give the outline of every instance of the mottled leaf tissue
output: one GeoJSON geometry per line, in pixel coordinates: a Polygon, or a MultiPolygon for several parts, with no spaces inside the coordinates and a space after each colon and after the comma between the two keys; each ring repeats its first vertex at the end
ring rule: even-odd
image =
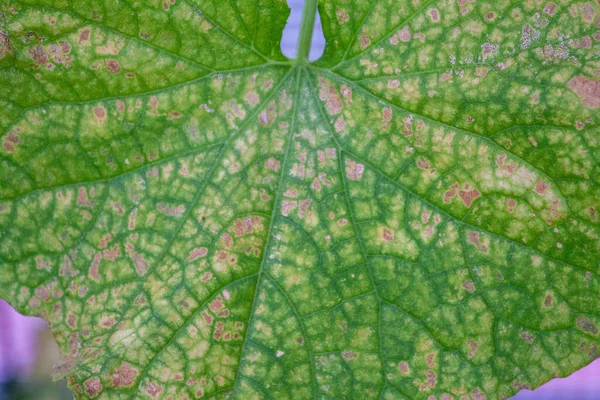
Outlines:
{"type": "Polygon", "coordinates": [[[0,4],[0,296],[22,313],[46,318],[63,354],[54,376],[67,379],[76,399],[196,399],[502,399],[581,369],[600,355],[600,3],[592,0],[305,0],[295,60],[282,55],[280,41],[290,11],[284,0],[3,0],[0,4]],[[321,59],[311,62],[308,57],[317,9],[327,44],[321,59]]]}

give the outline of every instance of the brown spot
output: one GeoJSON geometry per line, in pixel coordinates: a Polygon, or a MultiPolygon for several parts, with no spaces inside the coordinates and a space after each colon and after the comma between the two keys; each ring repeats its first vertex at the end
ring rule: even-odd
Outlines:
{"type": "Polygon", "coordinates": [[[226,252],[224,251],[219,251],[218,253],[217,251],[215,258],[219,261],[226,260],[228,256],[226,252]]]}
{"type": "Polygon", "coordinates": [[[591,359],[594,360],[598,358],[599,358],[599,352],[597,347],[596,344],[592,343],[591,345],[590,343],[588,354],[591,359]]]}
{"type": "Polygon", "coordinates": [[[521,390],[522,389],[527,389],[531,390],[531,386],[528,384],[524,383],[520,383],[520,382],[515,380],[512,384],[513,388],[521,390]]]}
{"type": "Polygon", "coordinates": [[[480,197],[480,192],[476,189],[474,189],[469,191],[467,190],[461,190],[459,193],[460,198],[462,199],[464,204],[466,207],[470,207],[472,205],[473,201],[479,197],[480,197]]]}
{"type": "Polygon", "coordinates": [[[42,300],[46,302],[50,300],[50,291],[46,286],[42,285],[35,289],[35,295],[41,299],[42,300]]]}
{"type": "Polygon", "coordinates": [[[487,395],[478,388],[477,388],[470,392],[471,400],[487,400],[487,395]]]}
{"type": "Polygon", "coordinates": [[[157,205],[157,209],[165,213],[165,215],[170,216],[180,216],[185,212],[185,208],[182,204],[176,207],[169,207],[167,206],[163,203],[158,203],[157,205]]]}
{"type": "Polygon", "coordinates": [[[487,246],[480,242],[480,233],[478,232],[468,232],[467,237],[467,241],[470,243],[474,244],[479,250],[483,252],[487,252],[487,246]]]}
{"type": "Polygon", "coordinates": [[[352,88],[348,86],[344,85],[342,85],[340,91],[342,95],[347,101],[350,104],[352,104],[352,88]]]}
{"type": "Polygon", "coordinates": [[[151,170],[146,173],[146,175],[149,179],[150,178],[158,176],[159,172],[158,168],[154,167],[151,170]]]}
{"type": "Polygon", "coordinates": [[[573,78],[567,83],[567,87],[574,91],[580,99],[582,99],[584,107],[595,109],[600,107],[600,81],[594,78],[587,78],[582,75],[580,75],[573,78]]]}
{"type": "Polygon", "coordinates": [[[4,146],[6,150],[10,152],[14,151],[14,145],[15,145],[21,142],[19,136],[10,130],[3,138],[4,146]]]}
{"type": "Polygon", "coordinates": [[[394,231],[386,228],[383,228],[382,235],[383,240],[388,242],[392,242],[394,239],[394,231]]]}
{"type": "Polygon", "coordinates": [[[211,302],[209,306],[212,311],[215,312],[216,312],[222,309],[224,306],[222,299],[222,298],[219,294],[213,302],[211,302]]]}
{"type": "Polygon", "coordinates": [[[424,385],[421,385],[420,388],[421,390],[425,390],[436,387],[437,377],[435,373],[435,372],[431,370],[426,370],[428,371],[425,371],[426,380],[424,381],[424,385]]]}
{"type": "Polygon", "coordinates": [[[4,55],[10,52],[12,53],[12,48],[11,37],[3,31],[0,31],[0,58],[1,60],[4,56],[4,55]]]}
{"type": "Polygon", "coordinates": [[[135,229],[136,223],[137,208],[133,209],[128,217],[128,229],[131,230],[135,229]]]}
{"type": "Polygon", "coordinates": [[[472,340],[468,340],[467,343],[470,348],[469,352],[467,355],[467,359],[471,360],[470,359],[474,356],[476,351],[479,346],[478,343],[477,343],[472,340]]]}
{"type": "Polygon", "coordinates": [[[400,40],[402,42],[407,42],[410,40],[411,36],[410,31],[408,26],[405,26],[404,28],[398,31],[396,35],[399,41],[400,40]]]}
{"type": "Polygon", "coordinates": [[[388,107],[387,107],[383,109],[382,117],[383,115],[383,120],[388,122],[391,121],[392,117],[392,109],[388,107]]]}
{"type": "Polygon", "coordinates": [[[429,169],[430,167],[429,161],[427,160],[421,160],[417,161],[417,166],[422,169],[429,169]]]}
{"type": "Polygon", "coordinates": [[[341,355],[344,360],[349,360],[357,358],[357,355],[351,351],[342,351],[341,355]]]}
{"type": "Polygon", "coordinates": [[[205,272],[205,273],[201,279],[204,282],[206,282],[212,278],[212,273],[210,272],[205,272]]]}
{"type": "MultiPolygon", "coordinates": [[[[244,229],[243,222],[241,219],[237,219],[235,222],[235,235],[238,236],[243,236],[244,234],[244,229]]],[[[225,245],[227,245],[227,241],[225,238],[225,245]]]]}
{"type": "Polygon", "coordinates": [[[444,203],[450,203],[452,198],[456,196],[457,190],[459,186],[458,184],[453,184],[450,189],[444,193],[444,203]]]}
{"type": "Polygon", "coordinates": [[[224,323],[222,322],[217,322],[216,327],[216,329],[213,335],[213,338],[216,340],[220,340],[224,332],[223,330],[224,326],[224,323]]]}
{"type": "Polygon", "coordinates": [[[535,186],[535,192],[541,195],[544,195],[550,186],[548,183],[544,182],[538,181],[535,186]]]}
{"type": "MultiPolygon", "coordinates": [[[[307,213],[308,209],[308,208],[312,203],[312,199],[308,198],[309,199],[302,200],[299,202],[299,206],[298,217],[300,218],[304,218],[304,217],[307,213]]],[[[313,213],[308,213],[310,215],[313,213]]]]}
{"type": "Polygon", "coordinates": [[[33,59],[35,63],[39,66],[46,64],[49,61],[48,56],[43,46],[37,45],[30,49],[29,48],[28,52],[33,59]]]}
{"type": "Polygon", "coordinates": [[[92,110],[93,113],[97,119],[101,122],[103,121],[106,116],[106,110],[102,107],[94,107],[92,110]]]}
{"type": "Polygon", "coordinates": [[[117,257],[119,257],[121,253],[120,253],[118,245],[114,245],[112,248],[104,250],[102,254],[104,258],[109,260],[111,261],[115,261],[117,257]]]}
{"type": "Polygon", "coordinates": [[[41,304],[40,300],[36,297],[31,297],[30,301],[28,303],[30,307],[35,308],[39,307],[41,304]]]}
{"type": "Polygon", "coordinates": [[[544,13],[550,16],[554,16],[555,10],[556,10],[556,6],[554,3],[550,2],[546,4],[543,10],[544,13]]]}
{"type": "Polygon", "coordinates": [[[489,71],[489,68],[485,67],[479,67],[477,68],[476,69],[476,74],[478,77],[485,78],[487,75],[489,71]]]}
{"type": "Polygon", "coordinates": [[[496,157],[496,164],[499,166],[503,166],[507,156],[504,152],[496,157]]]}
{"type": "Polygon", "coordinates": [[[259,97],[257,93],[253,91],[247,93],[246,98],[247,103],[252,106],[253,106],[259,103],[259,97]]]}
{"type": "Polygon", "coordinates": [[[364,170],[364,166],[365,165],[359,164],[353,161],[347,160],[346,163],[346,174],[349,180],[361,180],[364,170]]]}
{"type": "Polygon", "coordinates": [[[521,332],[519,335],[525,342],[529,344],[533,343],[534,339],[533,335],[527,332],[521,332]]]}
{"type": "Polygon", "coordinates": [[[436,364],[435,363],[435,358],[436,354],[435,353],[431,353],[426,356],[427,365],[431,368],[434,368],[436,364]]]}
{"type": "Polygon", "coordinates": [[[76,320],[74,315],[70,314],[68,314],[67,321],[68,325],[72,328],[76,327],[75,326],[76,320]]]}
{"type": "Polygon", "coordinates": [[[506,204],[509,212],[511,213],[513,212],[516,205],[516,200],[509,198],[506,199],[506,204]]]}
{"type": "Polygon", "coordinates": [[[205,311],[203,311],[202,314],[202,316],[207,324],[212,324],[212,319],[213,317],[205,311]]]}
{"type": "Polygon", "coordinates": [[[340,115],[336,120],[334,123],[334,127],[336,132],[339,133],[343,131],[346,125],[346,123],[343,115],[340,115]]]}
{"type": "Polygon", "coordinates": [[[343,24],[349,20],[349,16],[348,11],[344,10],[337,10],[336,13],[336,18],[339,24],[343,24]]]}
{"type": "Polygon", "coordinates": [[[430,9],[428,13],[428,14],[433,22],[439,22],[440,20],[440,14],[438,10],[436,9],[430,9]]]}
{"type": "Polygon", "coordinates": [[[67,54],[70,52],[71,47],[69,43],[65,41],[60,41],[59,44],[60,49],[62,53],[67,54]]]}
{"type": "Polygon", "coordinates": [[[176,2],[176,0],[164,0],[162,3],[163,9],[166,11],[168,11],[172,5],[174,5],[176,2]]]}
{"type": "Polygon", "coordinates": [[[408,363],[404,361],[400,362],[399,361],[398,368],[399,370],[403,375],[407,375],[410,371],[410,369],[408,363]]]}
{"type": "Polygon", "coordinates": [[[598,334],[598,327],[587,318],[583,316],[582,316],[578,318],[576,322],[578,327],[584,331],[590,333],[594,335],[598,334]]]}
{"type": "Polygon", "coordinates": [[[151,397],[155,398],[163,391],[162,387],[152,382],[148,381],[145,386],[146,391],[151,397]]]}
{"type": "Polygon", "coordinates": [[[149,103],[151,107],[152,111],[153,114],[157,115],[158,113],[158,103],[159,105],[158,98],[155,96],[151,96],[149,100],[149,103]]]}
{"type": "Polygon", "coordinates": [[[268,169],[270,169],[276,172],[280,169],[280,165],[281,165],[279,161],[272,157],[270,157],[265,163],[265,167],[268,169]]]}
{"type": "Polygon", "coordinates": [[[136,270],[138,274],[143,276],[146,273],[148,265],[144,258],[140,254],[136,253],[134,253],[132,257],[135,265],[136,270]]]}
{"type": "MultiPolygon", "coordinates": [[[[80,187],[78,191],[77,204],[81,206],[90,206],[94,203],[88,199],[86,191],[84,187],[80,187]]],[[[91,195],[92,191],[90,191],[91,195]]]]}
{"type": "Polygon", "coordinates": [[[583,16],[584,21],[588,22],[592,22],[594,19],[595,14],[595,10],[594,9],[590,3],[584,3],[579,5],[583,16]]]}
{"type": "Polygon", "coordinates": [[[82,44],[88,41],[90,37],[90,29],[83,29],[80,33],[79,40],[79,44],[82,44]]]}
{"type": "Polygon", "coordinates": [[[100,378],[95,378],[85,381],[84,386],[85,384],[86,391],[90,397],[90,398],[94,398],[101,392],[103,388],[100,382],[100,378]]]}
{"type": "MultiPolygon", "coordinates": [[[[497,44],[488,43],[484,43],[482,46],[482,57],[486,57],[496,52],[498,48],[497,44]]],[[[487,71],[486,70],[485,75],[487,75],[487,71]]],[[[486,76],[482,76],[483,79],[486,76]]]]}
{"type": "Polygon", "coordinates": [[[552,306],[553,304],[553,300],[554,300],[552,296],[551,295],[547,295],[544,300],[544,306],[548,308],[552,306]]]}
{"type": "Polygon", "coordinates": [[[321,88],[319,94],[320,99],[326,101],[325,107],[329,115],[335,115],[341,112],[343,104],[334,86],[326,83],[324,79],[320,77],[319,84],[321,88]]]}
{"type": "Polygon", "coordinates": [[[192,249],[189,254],[188,261],[192,261],[198,258],[206,256],[207,252],[207,249],[205,248],[194,248],[196,249],[192,249]]]}
{"type": "Polygon", "coordinates": [[[472,293],[475,291],[475,286],[473,281],[472,280],[468,280],[464,282],[463,281],[462,288],[463,288],[469,292],[472,293]]]}
{"type": "Polygon", "coordinates": [[[298,202],[296,201],[284,200],[281,204],[281,214],[283,214],[283,216],[287,217],[294,208],[298,207],[298,202]]]}
{"type": "Polygon", "coordinates": [[[122,362],[121,367],[114,371],[112,377],[112,381],[115,388],[131,386],[134,382],[135,378],[138,374],[138,370],[131,368],[130,364],[126,362],[122,362]]]}
{"type": "Polygon", "coordinates": [[[315,178],[312,183],[311,186],[312,189],[318,191],[321,189],[321,184],[318,178],[315,178]]]}
{"type": "Polygon", "coordinates": [[[97,253],[94,257],[91,264],[89,271],[89,275],[91,279],[98,281],[99,281],[100,277],[99,276],[99,269],[100,263],[102,259],[103,258],[101,253],[97,253]]]}
{"type": "Polygon", "coordinates": [[[103,249],[107,247],[107,245],[110,241],[112,239],[112,235],[109,233],[105,235],[104,236],[99,243],[98,247],[99,249],[103,249]]]}
{"type": "Polygon", "coordinates": [[[592,41],[590,37],[591,36],[586,36],[577,41],[571,41],[571,46],[574,48],[580,48],[591,49],[592,47],[592,41]]]}
{"type": "Polygon", "coordinates": [[[532,146],[537,147],[538,145],[537,141],[531,136],[529,136],[528,139],[532,145],[532,146]]]}
{"type": "Polygon", "coordinates": [[[453,77],[453,76],[452,72],[448,72],[441,75],[440,74],[439,82],[444,82],[452,79],[453,77]]]}
{"type": "Polygon", "coordinates": [[[361,50],[362,49],[364,49],[367,47],[368,47],[371,42],[370,38],[369,37],[366,33],[362,33],[358,36],[360,43],[359,41],[361,50]]]}
{"type": "Polygon", "coordinates": [[[45,269],[49,271],[49,272],[51,271],[50,267],[50,263],[47,261],[38,256],[35,260],[37,269],[45,269]]]}

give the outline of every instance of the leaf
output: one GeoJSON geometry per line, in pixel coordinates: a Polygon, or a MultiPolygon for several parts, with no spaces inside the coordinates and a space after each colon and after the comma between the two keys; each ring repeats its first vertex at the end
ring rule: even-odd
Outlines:
{"type": "Polygon", "coordinates": [[[598,357],[600,313],[600,131],[598,124],[600,101],[600,7],[596,2],[552,1],[401,0],[323,1],[318,6],[328,46],[319,62],[306,62],[317,0],[307,0],[297,60],[286,60],[278,47],[289,10],[283,0],[195,0],[127,1],[9,0],[0,7],[0,295],[23,313],[45,317],[63,353],[55,376],[66,376],[77,398],[214,398],[499,399],[572,373],[598,357]]]}

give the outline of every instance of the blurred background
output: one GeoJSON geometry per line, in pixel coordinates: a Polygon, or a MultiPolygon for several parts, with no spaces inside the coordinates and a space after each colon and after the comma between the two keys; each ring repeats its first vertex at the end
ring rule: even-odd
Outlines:
{"type": "MultiPolygon", "coordinates": [[[[0,400],[51,400],[74,399],[64,380],[53,382],[51,377],[53,365],[58,362],[59,356],[58,348],[48,329],[47,324],[39,318],[21,316],[4,301],[0,299],[0,400]]],[[[564,379],[555,379],[534,391],[523,390],[512,400],[600,400],[600,358],[585,368],[564,379]]],[[[290,58],[294,58],[296,53],[296,42],[299,32],[303,0],[288,0],[288,4],[293,10],[284,32],[281,45],[283,53],[290,58]]],[[[326,46],[320,23],[320,17],[316,22],[310,56],[311,61],[318,59],[326,46]]]]}
{"type": "Polygon", "coordinates": [[[54,384],[51,377],[53,365],[58,362],[59,354],[57,345],[49,331],[47,323],[40,318],[23,316],[18,313],[3,300],[0,300],[0,400],[45,400],[74,399],[64,380],[54,384]]]}
{"type": "MultiPolygon", "coordinates": [[[[64,380],[53,382],[51,377],[53,365],[58,362],[59,354],[57,346],[49,331],[46,323],[39,318],[21,316],[4,301],[0,299],[0,400],[69,400],[74,398],[64,380]]],[[[534,391],[523,390],[512,400],[600,400],[600,358],[585,368],[564,379],[555,379],[534,391]]]]}

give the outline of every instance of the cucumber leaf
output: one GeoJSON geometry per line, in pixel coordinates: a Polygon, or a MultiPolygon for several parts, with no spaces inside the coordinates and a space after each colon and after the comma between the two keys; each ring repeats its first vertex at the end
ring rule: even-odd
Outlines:
{"type": "Polygon", "coordinates": [[[67,378],[77,399],[208,398],[503,399],[575,371],[599,357],[600,333],[600,5],[594,1],[350,0],[306,0],[296,60],[282,55],[279,42],[290,11],[285,0],[5,0],[0,6],[0,295],[23,313],[46,318],[63,354],[54,375],[67,378]],[[326,39],[325,53],[316,63],[307,61],[317,6],[326,39]]]}

